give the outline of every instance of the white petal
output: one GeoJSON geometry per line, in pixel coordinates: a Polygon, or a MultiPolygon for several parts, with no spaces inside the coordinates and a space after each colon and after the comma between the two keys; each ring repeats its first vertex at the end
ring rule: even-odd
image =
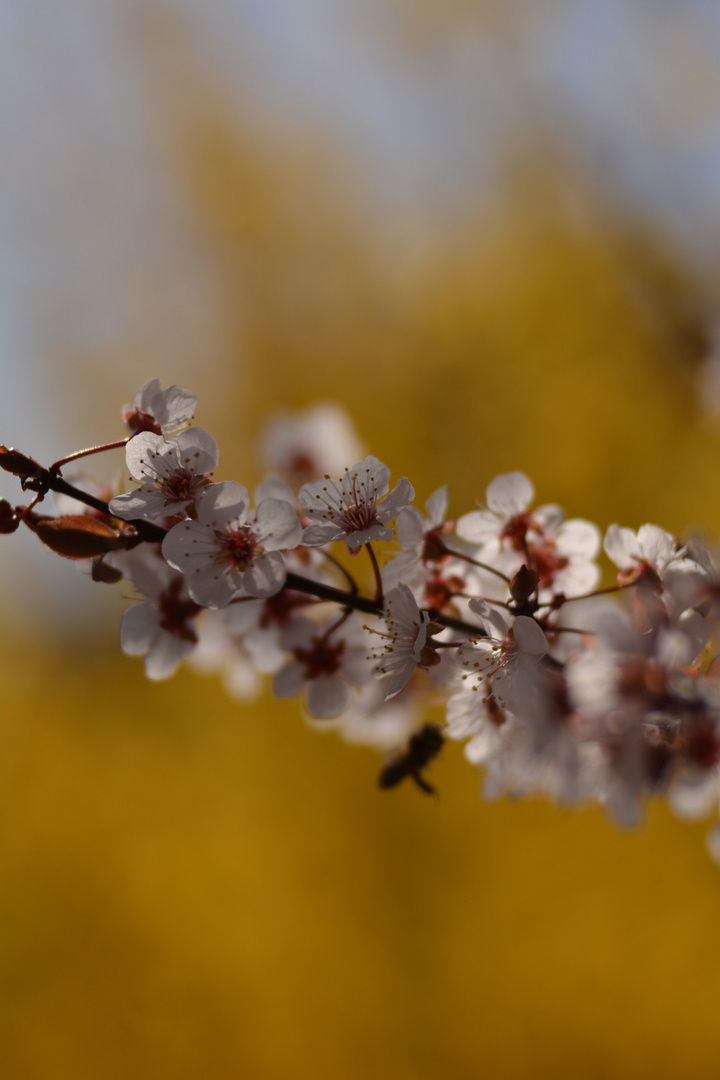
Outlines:
{"type": "Polygon", "coordinates": [[[532,517],[542,528],[546,534],[554,535],[562,525],[564,518],[564,512],[561,507],[555,504],[547,504],[533,510],[532,517]]]}
{"type": "Polygon", "coordinates": [[[641,552],[650,563],[657,568],[663,569],[674,553],[674,538],[664,530],[654,525],[647,524],[640,527],[638,531],[638,541],[641,552]]]}
{"type": "Polygon", "coordinates": [[[693,651],[693,658],[697,657],[705,647],[709,639],[710,633],[710,628],[706,619],[697,611],[691,609],[682,613],[678,621],[678,627],[687,637],[691,644],[693,651]]]}
{"type": "Polygon", "coordinates": [[[343,712],[347,704],[348,696],[348,687],[340,678],[334,675],[316,677],[308,682],[306,696],[306,706],[309,713],[317,719],[330,719],[339,715],[343,712]]]}
{"type": "Polygon", "coordinates": [[[404,550],[411,550],[423,543],[425,524],[419,511],[412,507],[407,507],[401,511],[397,519],[395,528],[398,541],[404,550]]]}
{"type": "Polygon", "coordinates": [[[148,678],[155,681],[166,679],[175,673],[183,657],[187,655],[193,648],[193,643],[189,641],[168,633],[161,631],[155,643],[145,658],[145,671],[148,678]]]}
{"type": "Polygon", "coordinates": [[[275,675],[272,681],[272,688],[275,696],[281,698],[288,698],[294,696],[302,690],[305,682],[304,673],[306,667],[298,661],[292,660],[275,675]]]}
{"type": "Polygon", "coordinates": [[[378,508],[378,518],[384,525],[396,517],[399,512],[410,504],[414,498],[415,494],[414,490],[408,479],[403,476],[393,490],[383,499],[378,508]]]}
{"type": "Polygon", "coordinates": [[[205,430],[198,428],[191,428],[179,433],[174,439],[177,449],[181,466],[187,469],[195,475],[201,475],[212,471],[218,465],[219,455],[217,444],[213,437],[205,430]]]}
{"type": "Polygon", "coordinates": [[[570,562],[567,567],[558,572],[553,587],[547,590],[542,590],[543,600],[549,595],[561,592],[570,599],[574,596],[581,597],[593,590],[599,582],[600,576],[600,570],[594,562],[570,562]]]}
{"type": "Polygon", "coordinates": [[[668,791],[668,801],[674,813],[680,818],[686,820],[699,820],[710,812],[717,800],[717,792],[712,778],[698,771],[698,773],[673,783],[668,791]]]}
{"type": "Polygon", "coordinates": [[[158,378],[152,378],[145,383],[135,394],[133,398],[133,409],[139,409],[150,414],[152,401],[161,390],[161,380],[158,378]]]}
{"type": "Polygon", "coordinates": [[[180,522],[167,532],[162,542],[162,553],[168,564],[183,573],[189,574],[216,564],[218,551],[214,534],[209,526],[197,521],[187,520],[180,522]]]}
{"type": "Polygon", "coordinates": [[[278,671],[285,662],[287,654],[279,645],[271,632],[260,632],[244,639],[244,644],[256,669],[263,674],[272,674],[278,671]]]}
{"type": "Polygon", "coordinates": [[[342,673],[355,684],[359,686],[372,680],[372,674],[365,644],[355,646],[347,644],[342,656],[342,673]]]}
{"type": "Polygon", "coordinates": [[[548,650],[549,646],[544,632],[535,620],[526,616],[516,616],[512,626],[512,632],[516,643],[522,652],[535,656],[543,656],[548,650]]]}
{"type": "Polygon", "coordinates": [[[267,551],[276,551],[295,548],[299,545],[303,534],[303,529],[293,504],[288,502],[268,497],[259,503],[256,513],[256,525],[253,529],[253,534],[267,551]]]}
{"type": "MultiPolygon", "coordinates": [[[[406,685],[415,671],[417,664],[411,659],[407,658],[397,665],[397,669],[388,674],[383,684],[385,691],[385,701],[389,700],[397,695],[406,685]]],[[[373,670],[376,678],[382,678],[385,676],[377,668],[373,670]]]]}
{"type": "Polygon", "coordinates": [[[511,616],[502,609],[488,603],[482,598],[472,598],[468,604],[469,610],[479,618],[486,633],[501,640],[505,638],[511,624],[511,616]]]}
{"type": "Polygon", "coordinates": [[[556,545],[559,553],[585,559],[592,560],[598,555],[600,549],[601,537],[599,529],[594,523],[581,519],[572,519],[561,525],[556,536],[556,545]]]}
{"type": "Polygon", "coordinates": [[[488,539],[497,537],[500,530],[500,523],[497,516],[493,512],[479,510],[470,512],[460,517],[457,522],[456,529],[458,536],[472,543],[485,543],[488,539]]]}
{"type": "MultiPolygon", "coordinates": [[[[197,396],[190,391],[173,384],[164,390],[159,390],[159,380],[151,380],[151,384],[158,383],[158,389],[153,393],[149,394],[150,408],[146,410],[150,412],[157,420],[162,428],[175,428],[190,421],[197,406],[197,396]]],[[[150,388],[150,383],[145,386],[150,388]]]]}
{"type": "Polygon", "coordinates": [[[443,485],[432,494],[425,504],[425,506],[431,528],[437,528],[444,522],[448,507],[449,491],[448,485],[443,485]]]}
{"type": "Polygon", "coordinates": [[[636,565],[636,558],[632,557],[639,554],[639,547],[636,535],[631,529],[621,527],[616,524],[611,524],[607,530],[604,541],[604,550],[613,563],[621,570],[628,569],[636,565]]]}
{"type": "Polygon", "coordinates": [[[203,492],[196,502],[196,512],[200,521],[220,531],[237,521],[244,525],[249,505],[249,495],[244,485],[229,480],[212,485],[203,492]]]}
{"type": "Polygon", "coordinates": [[[152,549],[148,550],[146,544],[139,548],[129,552],[125,555],[123,564],[124,576],[129,578],[137,589],[145,596],[152,600],[157,600],[175,575],[162,556],[158,554],[152,549]]]}
{"type": "MultiPolygon", "coordinates": [[[[130,521],[138,519],[154,521],[166,516],[168,512],[168,502],[163,495],[155,486],[143,485],[130,492],[117,496],[110,500],[109,506],[111,514],[124,520],[130,521]]],[[[173,503],[172,512],[177,512],[189,504],[190,500],[182,502],[173,503]]]]}
{"type": "Polygon", "coordinates": [[[166,440],[160,435],[147,431],[141,431],[130,439],[125,448],[126,465],[128,470],[133,478],[140,481],[147,478],[152,479],[156,474],[155,468],[152,462],[156,456],[166,444],[166,440]]]}
{"type": "Polygon", "coordinates": [[[344,531],[331,523],[324,525],[309,525],[302,531],[301,542],[303,546],[320,546],[335,540],[345,539],[345,535],[344,531]]]}
{"type": "Polygon", "coordinates": [[[270,552],[259,557],[254,564],[244,571],[241,578],[243,590],[255,597],[264,598],[277,594],[283,588],[286,577],[286,569],[283,557],[279,552],[270,552]]]}
{"type": "Polygon", "coordinates": [[[385,495],[388,490],[390,473],[388,468],[374,456],[369,455],[362,461],[357,463],[345,473],[342,479],[342,489],[344,495],[352,497],[357,491],[360,501],[364,502],[378,499],[385,495]]]}
{"type": "Polygon", "coordinates": [[[661,628],[658,634],[657,647],[657,656],[663,666],[670,667],[686,667],[697,655],[692,642],[679,630],[661,628]]]}
{"type": "Polygon", "coordinates": [[[196,570],[187,578],[188,584],[188,591],[192,599],[202,606],[213,608],[225,608],[237,591],[233,587],[229,578],[220,565],[212,564],[205,568],[196,570]]]}
{"type": "Polygon", "coordinates": [[[496,744],[497,740],[497,736],[494,730],[488,725],[471,738],[464,748],[464,755],[471,764],[479,765],[485,763],[496,744]]]}
{"type": "Polygon", "coordinates": [[[392,529],[379,524],[376,524],[366,528],[342,535],[350,549],[360,547],[367,543],[379,541],[392,541],[394,533],[392,529]]]}
{"type": "Polygon", "coordinates": [[[529,479],[522,472],[514,472],[498,476],[491,482],[486,491],[486,501],[488,508],[504,520],[511,518],[528,509],[534,498],[534,489],[529,479]]]}
{"type": "Polygon", "coordinates": [[[425,570],[416,553],[412,551],[405,551],[397,555],[384,566],[382,572],[382,578],[385,588],[388,592],[402,583],[407,583],[412,586],[420,585],[424,581],[425,575],[425,570]]]}
{"type": "Polygon", "coordinates": [[[157,606],[149,602],[142,602],[131,606],[123,613],[120,630],[120,644],[123,652],[131,656],[144,656],[150,648],[155,637],[159,631],[159,618],[157,606]]]}
{"type": "Polygon", "coordinates": [[[294,506],[296,501],[296,497],[292,489],[287,481],[278,475],[270,474],[254,489],[254,497],[256,504],[267,498],[280,499],[290,503],[294,506]]]}
{"type": "Polygon", "coordinates": [[[312,520],[322,519],[328,512],[328,504],[337,507],[343,502],[343,488],[341,482],[327,479],[305,483],[300,489],[298,497],[303,513],[312,520]]]}

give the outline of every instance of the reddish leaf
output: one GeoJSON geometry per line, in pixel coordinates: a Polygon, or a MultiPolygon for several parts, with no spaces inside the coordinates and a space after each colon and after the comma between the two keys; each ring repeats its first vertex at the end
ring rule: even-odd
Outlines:
{"type": "Polygon", "coordinates": [[[64,515],[56,518],[36,520],[31,526],[44,544],[61,556],[72,559],[94,558],[112,551],[124,549],[127,545],[127,539],[107,524],[89,515],[64,515]]]}

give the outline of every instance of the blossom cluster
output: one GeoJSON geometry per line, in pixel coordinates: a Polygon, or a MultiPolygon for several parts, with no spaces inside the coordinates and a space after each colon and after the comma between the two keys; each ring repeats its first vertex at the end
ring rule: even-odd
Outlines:
{"type": "MultiPolygon", "coordinates": [[[[379,781],[386,788],[409,776],[425,791],[433,791],[423,773],[446,739],[463,742],[465,757],[483,770],[485,795],[541,793],[563,804],[595,799],[620,823],[636,824],[646,795],[663,795],[680,816],[710,814],[720,799],[720,658],[712,652],[720,621],[720,574],[713,551],[697,541],[682,543],[657,525],[600,529],[589,520],[567,519],[557,504],[534,506],[534,487],[521,471],[493,478],[480,505],[448,521],[448,488],[438,489],[419,511],[412,484],[403,476],[392,487],[389,468],[361,447],[350,422],[339,407],[324,404],[299,415],[283,414],[267,427],[261,447],[270,471],[251,495],[242,483],[215,479],[219,448],[210,433],[191,425],[197,401],[191,392],[152,379],[121,413],[129,435],[116,443],[71,455],[47,469],[17,451],[2,448],[2,465],[37,495],[29,506],[0,505],[0,532],[14,532],[22,520],[55,552],[78,561],[98,581],[125,581],[134,598],[122,617],[119,642],[126,654],[143,657],[148,677],[165,680],[182,664],[221,675],[231,696],[244,700],[259,694],[266,677],[279,698],[301,695],[310,723],[336,729],[346,740],[373,745],[388,756],[379,781]],[[132,488],[108,492],[64,473],[76,459],[122,444],[132,488]],[[428,699],[445,704],[445,722],[428,725],[424,713],[428,699]],[[601,551],[615,567],[615,583],[601,588],[601,551]],[[34,507],[53,490],[59,515],[42,515],[34,507]],[[357,581],[359,565],[373,585],[364,592],[357,581]]],[[[720,862],[720,824],[707,839],[710,852],[720,862]]]]}

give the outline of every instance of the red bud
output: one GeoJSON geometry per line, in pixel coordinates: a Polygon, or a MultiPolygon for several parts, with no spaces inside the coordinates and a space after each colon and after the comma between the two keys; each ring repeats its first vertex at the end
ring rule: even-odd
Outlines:
{"type": "Polygon", "coordinates": [[[8,501],[1,498],[0,503],[0,534],[8,534],[16,531],[19,526],[19,520],[16,518],[14,509],[8,501]]]}

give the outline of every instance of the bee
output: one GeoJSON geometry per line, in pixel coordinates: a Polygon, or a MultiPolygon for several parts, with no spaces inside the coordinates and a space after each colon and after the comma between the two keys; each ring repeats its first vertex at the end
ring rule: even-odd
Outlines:
{"type": "Polygon", "coordinates": [[[411,777],[420,789],[429,794],[435,794],[435,790],[422,775],[422,771],[439,755],[445,740],[438,726],[431,724],[425,724],[412,735],[405,749],[390,759],[381,769],[378,780],[380,788],[387,789],[395,787],[406,777],[411,777]]]}

